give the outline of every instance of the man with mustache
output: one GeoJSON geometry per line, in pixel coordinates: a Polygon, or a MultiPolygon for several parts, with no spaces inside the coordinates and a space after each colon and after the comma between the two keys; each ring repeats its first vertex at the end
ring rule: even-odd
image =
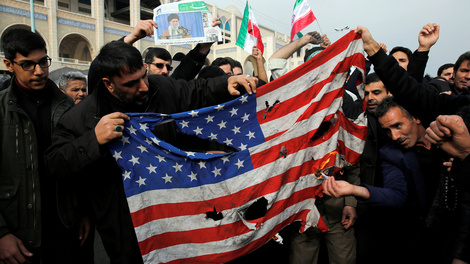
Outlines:
{"type": "Polygon", "coordinates": [[[386,97],[379,105],[376,110],[376,115],[381,126],[393,141],[380,149],[380,155],[383,179],[381,184],[372,185],[365,183],[358,185],[352,185],[344,181],[335,181],[332,177],[324,182],[323,186],[326,194],[336,197],[341,197],[345,195],[353,195],[358,198],[359,203],[368,206],[374,213],[375,221],[369,221],[368,231],[373,244],[369,246],[369,253],[367,261],[363,259],[357,263],[390,263],[400,260],[407,259],[412,263],[417,263],[418,258],[424,262],[425,257],[440,263],[443,255],[441,234],[433,231],[433,236],[426,230],[424,221],[430,209],[437,190],[440,178],[442,153],[425,137],[426,131],[420,120],[414,117],[406,110],[395,102],[392,97],[386,97]],[[402,246],[404,236],[410,242],[402,246]],[[434,254],[424,254],[427,249],[434,254]]]}
{"type": "MultiPolygon", "coordinates": [[[[111,140],[121,138],[124,124],[129,118],[125,113],[138,112],[177,113],[229,101],[240,94],[240,87],[250,93],[256,92],[256,78],[242,75],[230,77],[226,75],[205,80],[196,80],[188,82],[159,75],[148,75],[140,53],[135,47],[121,41],[114,41],[105,45],[95,59],[98,76],[102,76],[95,91],[65,114],[57,126],[52,137],[53,145],[47,150],[46,161],[51,175],[57,178],[68,178],[75,181],[89,202],[89,208],[111,263],[143,263],[124,191],[122,172],[106,145],[111,140]]],[[[177,132],[175,123],[170,121],[151,129],[158,139],[182,149],[193,151],[197,148],[204,149],[206,141],[197,143],[195,138],[177,132]]]]}
{"type": "Polygon", "coordinates": [[[65,73],[59,78],[58,83],[59,88],[66,94],[73,99],[75,104],[81,102],[87,95],[87,89],[86,76],[80,72],[77,71],[73,72],[69,72],[65,73]]]}

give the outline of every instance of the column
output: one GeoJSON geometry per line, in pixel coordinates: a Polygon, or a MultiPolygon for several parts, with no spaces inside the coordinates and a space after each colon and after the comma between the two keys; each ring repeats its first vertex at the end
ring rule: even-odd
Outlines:
{"type": "Polygon", "coordinates": [[[50,0],[48,1],[44,1],[47,3],[48,11],[48,18],[47,25],[48,29],[47,36],[48,50],[48,54],[53,60],[53,62],[59,62],[59,47],[58,38],[57,33],[58,35],[57,16],[57,7],[58,3],[57,0],[50,0]]]}
{"type": "MultiPolygon", "coordinates": [[[[136,0],[131,0],[129,1],[130,15],[130,25],[132,28],[131,30],[136,26],[140,19],[140,1],[136,0]]],[[[142,46],[141,41],[137,41],[134,45],[138,50],[142,51],[142,46]]]]}
{"type": "Polygon", "coordinates": [[[91,1],[92,5],[92,16],[95,20],[95,49],[93,52],[92,56],[93,58],[97,56],[102,46],[104,46],[104,13],[105,12],[104,7],[104,0],[97,0],[95,1],[91,1]]]}

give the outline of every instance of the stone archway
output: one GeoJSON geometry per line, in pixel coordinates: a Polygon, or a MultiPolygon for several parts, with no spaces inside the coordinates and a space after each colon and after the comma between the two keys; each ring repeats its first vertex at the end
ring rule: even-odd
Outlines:
{"type": "MultiPolygon", "coordinates": [[[[3,43],[3,38],[7,32],[8,32],[11,30],[20,28],[28,30],[31,30],[31,26],[26,24],[15,24],[8,27],[7,27],[1,32],[0,43],[3,43]]],[[[47,40],[47,38],[36,29],[36,32],[43,38],[46,43],[46,49],[49,50],[47,40]]],[[[1,51],[1,47],[0,45],[0,49],[1,51]]]]}
{"type": "Polygon", "coordinates": [[[89,41],[83,35],[73,33],[66,36],[60,41],[59,50],[59,57],[66,59],[71,59],[80,61],[85,62],[91,62],[93,57],[93,48],[89,41]]]}
{"type": "MultiPolygon", "coordinates": [[[[243,64],[243,70],[244,74],[248,74],[256,76],[258,76],[258,74],[257,63],[256,58],[251,55],[249,55],[245,60],[243,64]]],[[[263,56],[263,63],[266,63],[266,61],[263,56]]]]}

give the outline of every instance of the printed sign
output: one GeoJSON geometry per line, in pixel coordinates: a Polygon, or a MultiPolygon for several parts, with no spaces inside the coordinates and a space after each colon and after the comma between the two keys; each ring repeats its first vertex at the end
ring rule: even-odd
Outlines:
{"type": "Polygon", "coordinates": [[[168,45],[181,44],[206,43],[222,41],[221,31],[219,27],[212,27],[212,22],[213,18],[206,4],[202,1],[187,1],[183,2],[179,2],[161,5],[154,9],[154,20],[158,26],[154,33],[155,39],[155,45],[168,45]]]}

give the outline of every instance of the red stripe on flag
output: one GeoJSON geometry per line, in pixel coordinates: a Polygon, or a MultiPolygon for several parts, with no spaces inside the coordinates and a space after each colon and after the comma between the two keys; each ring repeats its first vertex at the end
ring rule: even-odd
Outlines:
{"type": "MultiPolygon", "coordinates": [[[[139,242],[139,246],[142,254],[144,255],[156,250],[172,246],[190,243],[208,243],[232,238],[234,233],[241,235],[252,231],[240,220],[231,224],[215,226],[215,227],[184,231],[174,232],[168,232],[150,237],[143,241],[139,242]]],[[[280,200],[273,204],[271,208],[267,211],[265,216],[256,220],[260,222],[264,222],[277,216],[287,208],[307,199],[310,199],[322,194],[322,185],[308,188],[295,192],[287,199],[280,200]]],[[[279,231],[279,228],[273,235],[279,231]]],[[[301,220],[298,217],[297,220],[301,220]]]]}
{"type": "MultiPolygon", "coordinates": [[[[252,163],[254,168],[257,168],[275,161],[279,159],[284,157],[279,154],[283,146],[290,146],[286,149],[288,155],[292,153],[288,149],[294,149],[298,151],[317,145],[329,140],[334,133],[338,131],[338,128],[333,127],[325,133],[322,137],[324,141],[315,141],[311,140],[312,138],[318,130],[318,129],[313,130],[306,133],[299,137],[288,140],[276,145],[274,145],[268,149],[251,155],[252,157],[252,163]]],[[[327,116],[326,120],[334,115],[334,114],[327,116]]]]}
{"type": "MultiPolygon", "coordinates": [[[[207,255],[190,258],[184,259],[189,263],[225,263],[249,253],[255,249],[263,245],[271,238],[277,233],[276,230],[280,230],[297,219],[304,218],[307,216],[308,212],[309,211],[303,210],[285,220],[280,223],[273,229],[270,232],[256,240],[253,241],[245,246],[233,251],[223,253],[207,255]]],[[[182,260],[176,260],[174,261],[168,262],[165,264],[171,264],[182,263],[182,260]]]]}
{"type": "MultiPolygon", "coordinates": [[[[293,71],[291,71],[287,74],[283,75],[272,82],[262,86],[257,89],[257,96],[259,97],[271,92],[278,88],[290,83],[316,68],[321,66],[326,63],[334,57],[343,52],[349,46],[351,41],[362,38],[359,34],[347,34],[347,35],[334,43],[322,52],[328,54],[324,56],[320,56],[314,60],[310,60],[300,65],[293,71]],[[328,52],[324,51],[328,50],[328,52]]],[[[354,65],[360,67],[366,65],[365,64],[364,59],[354,61],[360,65],[354,65]]],[[[364,58],[364,54],[356,53],[355,56],[359,56],[364,58]]]]}
{"type": "Polygon", "coordinates": [[[284,184],[296,181],[300,176],[312,173],[311,168],[313,167],[317,167],[320,161],[316,161],[312,160],[304,163],[300,166],[294,167],[290,169],[285,173],[281,175],[277,175],[265,181],[254,186],[249,187],[233,194],[209,200],[192,202],[172,203],[160,204],[149,206],[131,214],[134,226],[138,227],[150,221],[166,218],[191,215],[204,214],[209,211],[213,211],[215,205],[217,211],[222,211],[241,206],[245,203],[243,199],[234,199],[234,197],[250,197],[255,193],[259,196],[263,196],[277,191],[284,184]],[[184,211],[180,209],[184,207],[184,211]]]}

